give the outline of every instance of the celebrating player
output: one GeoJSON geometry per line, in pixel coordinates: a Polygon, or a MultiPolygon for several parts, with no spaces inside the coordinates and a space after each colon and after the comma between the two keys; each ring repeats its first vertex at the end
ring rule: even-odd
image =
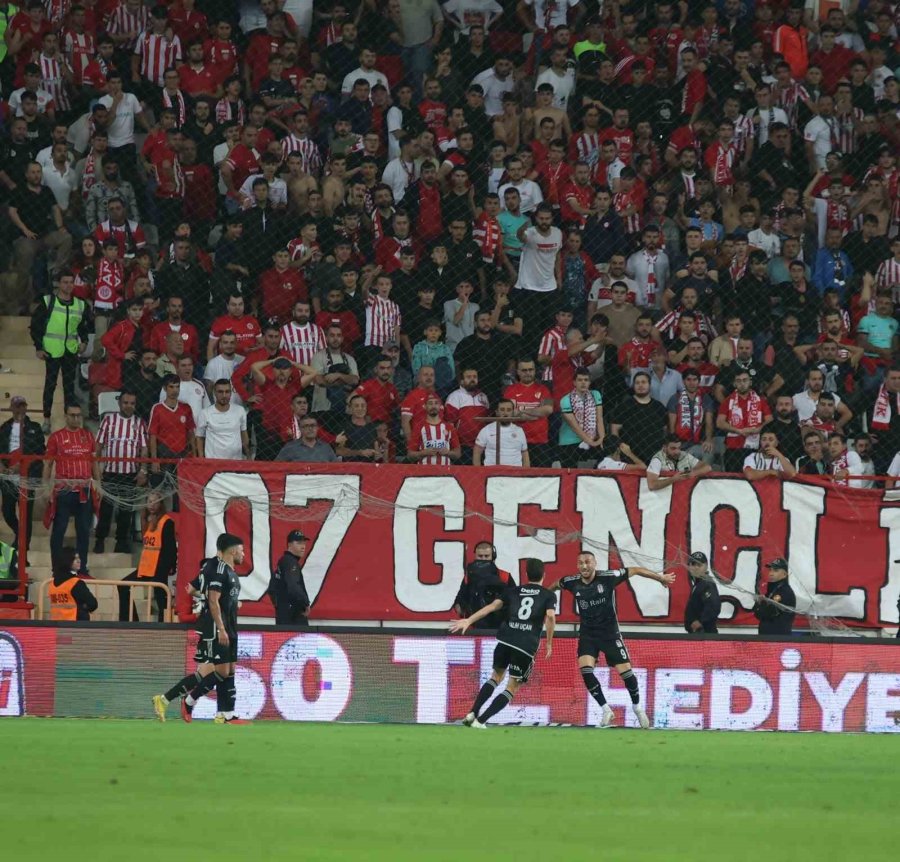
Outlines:
{"type": "MultiPolygon", "coordinates": [[[[202,632],[198,629],[196,634],[201,635],[195,656],[195,660],[198,664],[197,669],[192,673],[186,676],[164,694],[154,695],[152,699],[155,712],[160,721],[165,721],[167,705],[179,697],[184,697],[200,684],[206,675],[213,673],[214,665],[208,661],[202,638],[202,632]]],[[[211,561],[205,558],[201,563],[201,572],[187,586],[187,591],[194,601],[194,612],[199,620],[206,605],[206,586],[205,577],[206,565],[211,561]]]]}
{"type": "Polygon", "coordinates": [[[237,657],[237,615],[240,581],[233,567],[242,563],[244,558],[243,540],[234,535],[225,532],[217,538],[217,555],[204,566],[202,573],[206,586],[206,605],[200,616],[200,640],[198,644],[196,659],[200,664],[213,664],[214,670],[208,673],[182,702],[182,718],[189,723],[192,719],[192,709],[199,699],[215,687],[217,692],[217,712],[214,723],[246,724],[234,714],[236,695],[234,674],[237,657]]]}
{"type": "Polygon", "coordinates": [[[511,587],[502,596],[468,617],[451,623],[449,631],[463,633],[477,621],[505,607],[505,618],[497,633],[498,642],[493,655],[493,671],[490,678],[483,684],[463,724],[479,729],[485,729],[488,720],[500,712],[512,701],[518,688],[528,680],[540,642],[542,627],[547,626],[546,658],[552,655],[552,641],[555,625],[556,596],[543,586],[544,566],[542,561],[531,558],[526,561],[527,584],[511,587]],[[482,709],[501,681],[508,668],[509,677],[506,688],[482,714],[482,709]]]}
{"type": "Polygon", "coordinates": [[[601,571],[597,571],[595,555],[588,551],[580,554],[577,561],[578,574],[565,577],[550,586],[549,590],[565,589],[575,597],[581,622],[578,644],[578,663],[585,687],[602,708],[601,727],[608,727],[613,723],[614,715],[603,694],[601,686],[594,673],[597,655],[604,654],[608,666],[614,667],[621,677],[630,695],[634,713],[641,727],[645,729],[651,726],[646,712],[641,708],[638,681],[633,672],[628,653],[619,630],[615,599],[615,587],[635,575],[652,579],[668,587],[676,580],[673,573],[656,573],[640,566],[601,571]]]}

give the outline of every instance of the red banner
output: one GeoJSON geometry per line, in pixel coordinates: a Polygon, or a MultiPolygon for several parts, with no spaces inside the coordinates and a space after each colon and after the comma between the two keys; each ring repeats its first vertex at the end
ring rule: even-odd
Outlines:
{"type": "MultiPolygon", "coordinates": [[[[264,595],[272,568],[284,550],[288,531],[300,527],[311,539],[303,573],[313,604],[311,621],[345,619],[408,620],[447,619],[475,543],[487,539],[497,547],[497,565],[519,577],[525,557],[543,558],[551,579],[572,573],[581,547],[595,551],[600,568],[622,564],[675,570],[679,578],[671,591],[648,579],[634,578],[617,593],[621,621],[680,624],[688,591],[685,563],[689,552],[705,551],[715,572],[734,585],[722,587],[721,625],[754,623],[750,610],[768,559],[787,556],[799,610],[859,626],[896,625],[900,583],[900,509],[891,493],[770,479],[755,483],[729,475],[683,481],[660,491],[650,491],[640,476],[579,471],[521,470],[353,465],[293,465],[189,460],[179,464],[179,614],[190,610],[184,586],[196,574],[201,558],[215,554],[215,539],[225,528],[246,538],[247,559],[243,568],[242,616],[272,616],[272,607],[264,595]]],[[[561,621],[575,621],[570,597],[562,597],[561,621]]]]}
{"type": "Polygon", "coordinates": [[[11,630],[0,630],[0,716],[53,715],[56,665],[57,631],[30,627],[11,630]]]}

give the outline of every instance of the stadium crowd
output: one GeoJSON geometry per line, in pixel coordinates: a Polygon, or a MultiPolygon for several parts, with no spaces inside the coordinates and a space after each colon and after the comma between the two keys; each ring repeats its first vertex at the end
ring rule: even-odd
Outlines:
{"type": "MultiPolygon", "coordinates": [[[[83,450],[112,457],[646,467],[656,487],[711,467],[756,478],[797,472],[871,486],[854,475],[900,474],[900,4],[871,0],[182,0],[152,7],[140,0],[30,0],[24,8],[0,3],[0,192],[5,197],[0,312],[31,315],[36,354],[46,361],[43,434],[48,434],[60,374],[67,405],[80,404],[98,419],[98,399],[123,393],[83,450]]],[[[137,466],[107,461],[103,482],[136,481],[137,466]]],[[[81,408],[67,409],[65,438],[81,428],[81,408]]]]}

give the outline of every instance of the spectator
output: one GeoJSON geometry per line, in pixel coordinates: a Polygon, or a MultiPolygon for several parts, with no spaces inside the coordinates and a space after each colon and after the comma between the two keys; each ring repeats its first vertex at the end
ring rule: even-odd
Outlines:
{"type": "Polygon", "coordinates": [[[737,473],[741,471],[747,458],[759,449],[761,428],[771,420],[771,413],[765,399],[752,388],[750,372],[745,369],[740,369],[733,379],[735,390],[720,403],[717,418],[717,428],[726,433],[723,463],[726,472],[737,473]]]}
{"type": "Polygon", "coordinates": [[[441,394],[446,394],[452,384],[455,374],[454,360],[450,347],[441,340],[442,332],[440,321],[435,318],[427,321],[424,330],[424,339],[416,343],[413,348],[411,366],[413,373],[417,374],[424,367],[429,366],[434,369],[435,379],[435,384],[441,394]]]}
{"type": "Polygon", "coordinates": [[[496,421],[485,425],[477,436],[473,452],[473,466],[507,466],[530,467],[528,445],[524,431],[512,422],[517,408],[510,399],[504,397],[498,402],[496,410],[496,421]]]}
{"type": "MultiPolygon", "coordinates": [[[[806,377],[806,385],[803,391],[793,396],[793,403],[798,416],[798,420],[801,424],[812,419],[819,399],[824,391],[825,375],[819,368],[809,368],[806,377]]],[[[840,431],[850,420],[852,415],[849,409],[838,396],[833,393],[837,418],[836,426],[840,431]]]]}
{"type": "Polygon", "coordinates": [[[790,461],[778,448],[779,444],[776,432],[770,426],[770,430],[763,430],[760,434],[759,450],[751,453],[746,456],[743,466],[744,477],[752,481],[769,477],[780,478],[784,477],[791,478],[795,475],[796,471],[790,461]]]}
{"type": "Polygon", "coordinates": [[[152,348],[158,355],[166,351],[167,336],[172,333],[177,333],[184,344],[184,352],[192,357],[195,362],[199,361],[199,339],[196,327],[184,319],[184,301],[180,295],[170,295],[165,304],[165,319],[154,325],[149,342],[146,346],[152,348]]]}
{"type": "Polygon", "coordinates": [[[197,445],[199,457],[210,459],[241,460],[250,457],[250,447],[245,408],[232,402],[232,386],[229,378],[223,377],[216,380],[213,385],[213,403],[203,408],[199,413],[196,430],[197,445]]]}
{"type": "MultiPolygon", "coordinates": [[[[285,443],[276,455],[275,460],[281,462],[318,463],[328,463],[338,461],[333,448],[319,438],[319,426],[315,417],[307,416],[299,422],[300,438],[285,443]]],[[[347,441],[342,434],[336,438],[337,445],[342,445],[347,441]]]]}
{"type": "Polygon", "coordinates": [[[696,477],[711,471],[711,465],[700,460],[689,453],[682,451],[682,440],[676,434],[668,434],[664,439],[664,446],[652,456],[647,466],[647,480],[648,488],[652,491],[661,490],[683,479],[696,477]],[[663,473],[672,475],[663,477],[663,473]]]}
{"type": "Polygon", "coordinates": [[[633,394],[622,402],[618,407],[611,425],[611,432],[629,445],[631,449],[641,461],[648,462],[652,456],[661,446],[667,422],[667,410],[659,401],[652,398],[650,393],[651,383],[649,374],[642,371],[635,374],[632,379],[633,394]]]}
{"type": "Polygon", "coordinates": [[[519,422],[528,445],[530,465],[537,467],[550,467],[556,456],[556,446],[549,442],[550,427],[549,418],[554,413],[554,403],[550,391],[543,385],[535,381],[536,369],[534,361],[527,358],[522,358],[517,361],[516,371],[517,381],[504,388],[503,398],[513,402],[515,409],[515,417],[519,422]]]}
{"type": "MultiPolygon", "coordinates": [[[[178,548],[175,519],[166,512],[161,496],[152,493],[148,498],[146,507],[141,514],[142,550],[136,570],[121,580],[146,584],[151,582],[166,586],[176,569],[178,548]]],[[[117,587],[119,603],[119,621],[138,620],[138,614],[131,597],[131,588],[117,587]]],[[[169,603],[163,590],[152,589],[152,594],[157,606],[157,622],[163,622],[166,608],[169,603]]]]}
{"type": "Polygon", "coordinates": [[[863,467],[860,457],[855,451],[848,449],[846,438],[842,432],[836,430],[828,438],[827,444],[831,475],[835,485],[853,488],[864,488],[864,480],[860,478],[863,474],[863,467]]]}
{"type": "Polygon", "coordinates": [[[113,325],[100,339],[106,354],[106,385],[111,390],[122,389],[126,366],[136,365],[142,349],[142,338],[141,321],[144,310],[144,303],[142,299],[134,298],[126,303],[127,315],[125,319],[113,325]]]}
{"type": "Polygon", "coordinates": [[[475,317],[479,310],[479,304],[470,301],[474,289],[470,282],[464,281],[456,285],[456,298],[444,303],[443,315],[443,321],[446,332],[446,344],[451,353],[464,338],[473,334],[475,330],[475,317]]]}
{"type": "Polygon", "coordinates": [[[454,425],[443,418],[443,406],[440,398],[435,392],[425,398],[423,419],[413,427],[407,446],[407,457],[412,461],[432,465],[449,466],[452,461],[458,461],[461,456],[461,448],[458,433],[454,425]]]}
{"type": "Polygon", "coordinates": [[[45,485],[55,478],[50,504],[44,519],[48,527],[52,524],[50,535],[51,558],[55,561],[59,561],[63,542],[70,518],[74,518],[80,570],[82,574],[88,573],[88,542],[94,514],[94,488],[100,484],[99,462],[92,461],[96,446],[93,434],[83,428],[83,415],[80,405],[68,403],[65,410],[66,422],[65,427],[51,434],[47,440],[46,459],[43,464],[42,479],[45,485]]]}
{"type": "Polygon", "coordinates": [[[602,395],[590,387],[591,382],[590,373],[587,368],[579,368],[574,375],[574,389],[560,399],[560,409],[563,421],[559,431],[559,460],[562,468],[576,468],[580,460],[594,460],[594,450],[602,447],[605,435],[602,401],[602,395]]]}
{"type": "Polygon", "coordinates": [[[630,447],[617,436],[609,433],[605,438],[602,450],[604,456],[596,467],[600,471],[622,471],[628,473],[643,473],[646,469],[647,465],[634,455],[630,447]]]}
{"type": "Polygon", "coordinates": [[[764,426],[762,430],[775,433],[779,441],[779,449],[787,458],[791,464],[796,464],[797,460],[803,455],[803,441],[802,434],[805,433],[797,421],[792,397],[788,395],[779,395],[774,403],[774,414],[771,422],[764,426]]]}
{"type": "Polygon", "coordinates": [[[291,423],[291,404],[294,395],[309,384],[316,377],[316,370],[309,366],[294,362],[282,356],[257,361],[251,366],[254,382],[258,388],[260,410],[262,417],[260,425],[256,427],[257,460],[273,460],[287,439],[287,431],[291,423]]]}
{"type": "Polygon", "coordinates": [[[174,474],[177,461],[182,458],[195,456],[196,452],[194,412],[188,404],[180,401],[181,379],[175,375],[168,375],[162,379],[163,390],[161,399],[151,410],[148,428],[148,444],[149,456],[155,462],[151,466],[152,477],[151,485],[157,485],[164,474],[174,474]],[[161,465],[157,459],[167,459],[168,463],[161,465]]]}
{"type": "Polygon", "coordinates": [[[118,396],[119,413],[107,413],[102,417],[96,440],[95,456],[102,464],[102,492],[93,553],[103,555],[114,512],[116,516],[115,553],[131,553],[133,524],[139,489],[146,485],[148,472],[146,463],[138,463],[137,459],[146,459],[148,454],[147,425],[136,413],[137,397],[134,392],[123,390],[118,396]]]}
{"type": "MultiPolygon", "coordinates": [[[[648,371],[651,383],[651,397],[663,405],[667,405],[684,387],[681,375],[678,371],[668,366],[666,352],[661,346],[657,345],[650,357],[650,365],[648,371]]],[[[633,371],[631,377],[633,382],[636,372],[633,371]]]]}
{"type": "Polygon", "coordinates": [[[53,579],[49,587],[50,615],[51,621],[89,621],[91,613],[97,610],[98,602],[84,580],[80,576],[85,570],[79,554],[74,548],[60,548],[53,564],[53,579]]]}
{"type": "Polygon", "coordinates": [[[62,373],[64,399],[66,404],[72,403],[75,397],[74,388],[80,353],[86,348],[88,336],[92,328],[90,310],[84,301],[74,296],[74,278],[70,272],[60,273],[58,286],[55,292],[42,298],[41,302],[36,304],[31,318],[30,333],[38,358],[45,361],[45,378],[43,394],[43,434],[49,434],[51,430],[50,418],[58,379],[62,373]]]}
{"type": "Polygon", "coordinates": [[[714,449],[714,417],[715,409],[712,399],[700,391],[700,374],[696,369],[688,367],[681,374],[684,389],[672,395],[667,404],[669,433],[676,436],[686,448],[686,453],[707,464],[712,464],[714,449]]]}
{"type": "Polygon", "coordinates": [[[341,428],[341,433],[344,439],[343,443],[336,446],[336,454],[345,462],[352,462],[373,463],[377,461],[383,461],[382,453],[377,445],[377,433],[375,423],[371,422],[367,414],[368,409],[365,398],[360,395],[351,395],[348,401],[348,414],[341,428]]]}
{"type": "Polygon", "coordinates": [[[445,419],[457,429],[461,447],[460,464],[471,465],[473,448],[478,434],[484,426],[483,419],[491,414],[488,398],[479,387],[479,374],[476,368],[461,366],[459,370],[459,388],[450,393],[445,403],[445,419]]]}
{"type": "MultiPolygon", "coordinates": [[[[178,398],[179,402],[188,405],[191,410],[195,427],[197,426],[201,412],[209,405],[209,397],[205,386],[198,380],[194,378],[194,369],[193,360],[188,356],[180,356],[176,364],[176,373],[180,384],[178,398]]],[[[166,399],[165,387],[161,387],[160,398],[160,403],[166,399]]]]}
{"type": "MultiPolygon", "coordinates": [[[[854,441],[854,449],[860,460],[860,474],[864,476],[872,477],[876,476],[874,462],[871,457],[872,451],[872,446],[871,439],[868,434],[861,434],[856,437],[854,441]]],[[[875,487],[875,483],[874,479],[860,479],[860,487],[870,489],[875,487]]]]}
{"type": "MultiPolygon", "coordinates": [[[[20,455],[30,456],[43,455],[46,448],[44,435],[39,424],[27,416],[27,400],[19,394],[10,399],[11,418],[0,424],[0,472],[21,475],[21,466],[17,463],[20,455]]],[[[26,496],[26,551],[30,548],[33,527],[34,489],[10,480],[0,482],[2,494],[2,515],[13,534],[12,548],[18,548],[20,533],[19,511],[21,494],[26,496]]],[[[35,460],[28,467],[26,477],[32,482],[40,478],[42,469],[41,461],[35,460]]]]}
{"type": "Polygon", "coordinates": [[[515,355],[510,348],[510,340],[517,340],[522,330],[521,317],[516,316],[517,312],[512,311],[512,323],[495,323],[495,320],[509,319],[505,312],[509,305],[501,301],[507,297],[501,292],[498,296],[493,310],[481,309],[475,316],[475,331],[461,340],[457,345],[454,354],[454,363],[458,370],[469,366],[477,371],[479,381],[490,399],[499,395],[501,380],[509,365],[498,361],[498,356],[511,357],[515,355]],[[502,332],[505,326],[508,332],[502,332]]]}
{"type": "Polygon", "coordinates": [[[117,226],[127,227],[136,237],[139,214],[134,189],[131,183],[121,179],[119,161],[114,155],[107,155],[103,160],[101,179],[93,184],[87,194],[85,205],[85,217],[87,226],[91,232],[101,231],[108,221],[117,226]],[[122,206],[114,208],[117,218],[113,219],[108,206],[114,201],[122,206]]]}
{"type": "Polygon", "coordinates": [[[521,291],[526,338],[533,338],[538,335],[555,301],[555,293],[558,288],[557,275],[557,259],[563,244],[561,231],[552,224],[553,216],[551,206],[539,203],[535,210],[535,226],[523,225],[517,229],[516,237],[522,245],[522,255],[519,264],[516,288],[521,291]]]}
{"type": "Polygon", "coordinates": [[[367,405],[369,418],[375,422],[385,422],[390,426],[394,425],[398,408],[400,404],[400,398],[396,387],[392,381],[394,367],[390,356],[382,355],[375,364],[372,377],[365,380],[354,390],[354,394],[361,395],[365,400],[367,405]]]}
{"type": "MultiPolygon", "coordinates": [[[[237,339],[233,332],[227,331],[220,337],[218,344],[218,354],[210,360],[204,368],[203,377],[203,382],[210,400],[213,401],[213,388],[216,381],[223,378],[230,382],[232,376],[244,359],[237,354],[237,339]]],[[[232,403],[241,404],[240,397],[232,390],[232,403]]]]}
{"type": "Polygon", "coordinates": [[[894,315],[894,302],[890,293],[880,291],[876,297],[874,313],[868,313],[859,322],[857,329],[857,344],[865,351],[864,355],[870,359],[875,367],[874,372],[864,376],[862,383],[864,391],[870,394],[877,390],[884,378],[885,371],[900,348],[900,339],[897,334],[900,327],[894,315]]]}
{"type": "Polygon", "coordinates": [[[359,384],[359,375],[355,359],[343,350],[343,333],[340,327],[332,323],[325,332],[326,347],[312,357],[311,365],[317,372],[313,396],[312,411],[327,426],[333,424],[332,419],[342,420],[346,412],[349,393],[359,384]]]}
{"type": "Polygon", "coordinates": [[[804,454],[795,465],[798,473],[805,475],[821,476],[828,474],[828,466],[825,456],[826,449],[823,435],[815,429],[810,429],[804,435],[803,440],[804,454]]]}

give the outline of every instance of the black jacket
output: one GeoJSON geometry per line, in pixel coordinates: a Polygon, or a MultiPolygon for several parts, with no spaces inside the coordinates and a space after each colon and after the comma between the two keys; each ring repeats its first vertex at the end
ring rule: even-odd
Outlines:
{"type": "MultiPolygon", "coordinates": [[[[494,562],[477,560],[466,566],[466,571],[462,584],[454,601],[460,608],[463,616],[468,616],[500,598],[508,588],[515,585],[508,573],[498,569],[494,562]]],[[[478,622],[478,627],[487,628],[497,628],[502,621],[502,612],[494,612],[478,622]]]]}
{"type": "Polygon", "coordinates": [[[710,578],[691,578],[691,591],[685,608],[684,621],[685,630],[690,633],[701,633],[692,631],[691,624],[695,621],[700,621],[703,633],[717,633],[717,620],[721,607],[721,601],[716,582],[710,578]]]}
{"type": "MultiPolygon", "coordinates": [[[[768,602],[758,601],[752,611],[759,621],[758,634],[763,635],[791,635],[795,613],[781,608],[768,602]]],[[[778,581],[771,581],[767,583],[766,597],[782,605],[792,608],[796,608],[796,596],[787,579],[778,581]]]]}
{"type": "MultiPolygon", "coordinates": [[[[30,336],[37,351],[43,350],[43,340],[50,314],[50,308],[44,301],[38,301],[35,306],[30,323],[30,336]]],[[[90,306],[85,303],[84,312],[77,328],[77,335],[80,342],[87,342],[88,336],[93,330],[93,319],[90,306]]],[[[59,303],[64,306],[73,305],[74,298],[67,301],[62,300],[55,294],[51,295],[53,304],[59,303]]]]}
{"type": "MultiPolygon", "coordinates": [[[[21,442],[23,455],[43,455],[46,450],[44,435],[39,424],[26,416],[24,422],[24,438],[21,442]]],[[[10,418],[0,425],[0,456],[9,453],[10,448],[11,431],[14,419],[10,418]]],[[[29,468],[29,477],[34,478],[41,476],[42,467],[40,462],[34,462],[29,468]]]]}
{"type": "Polygon", "coordinates": [[[275,608],[286,605],[305,610],[310,607],[310,600],[306,589],[299,557],[286,551],[279,560],[270,580],[268,592],[275,608]]]}
{"type": "MultiPolygon", "coordinates": [[[[97,610],[98,606],[98,602],[84,580],[79,580],[72,589],[71,594],[77,605],[77,621],[89,621],[91,613],[97,610]]],[[[63,573],[54,576],[53,580],[55,585],[60,585],[73,576],[69,573],[63,573]]]]}

